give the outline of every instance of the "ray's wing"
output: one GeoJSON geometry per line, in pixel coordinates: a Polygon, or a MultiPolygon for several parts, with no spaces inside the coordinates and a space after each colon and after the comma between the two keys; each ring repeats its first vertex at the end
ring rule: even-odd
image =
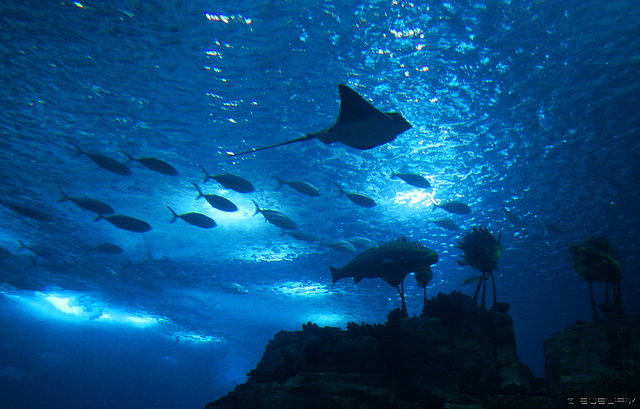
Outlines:
{"type": "Polygon", "coordinates": [[[386,114],[378,110],[354,90],[343,84],[338,85],[340,97],[340,113],[334,126],[338,125],[342,123],[371,119],[375,117],[383,117],[390,119],[386,114]]]}
{"type": "Polygon", "coordinates": [[[343,84],[339,84],[340,102],[340,110],[338,118],[333,126],[325,130],[313,134],[321,141],[326,144],[338,142],[357,149],[364,150],[372,148],[394,140],[397,135],[412,127],[399,113],[385,113],[378,110],[354,90],[343,84]]]}

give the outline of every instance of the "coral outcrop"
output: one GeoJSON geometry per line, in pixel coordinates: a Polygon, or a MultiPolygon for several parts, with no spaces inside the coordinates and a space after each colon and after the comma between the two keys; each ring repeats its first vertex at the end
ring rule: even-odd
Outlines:
{"type": "Polygon", "coordinates": [[[554,334],[544,342],[545,358],[545,377],[549,392],[556,407],[569,407],[562,405],[572,404],[579,405],[581,401],[612,407],[640,407],[640,318],[598,320],[594,322],[581,322],[554,334]],[[628,401],[635,398],[635,402],[628,401]]]}
{"type": "Polygon", "coordinates": [[[464,407],[511,408],[545,407],[545,400],[536,397],[536,383],[529,369],[518,360],[512,321],[506,313],[508,306],[502,305],[502,309],[487,310],[477,305],[471,297],[455,292],[448,295],[439,294],[427,302],[421,317],[403,318],[400,310],[392,310],[385,325],[349,324],[346,331],[333,327],[320,327],[311,323],[302,326],[302,331],[281,331],[270,341],[260,362],[249,374],[247,382],[225,396],[207,405],[206,409],[251,408],[256,409],[319,408],[453,408],[460,404],[464,407]]]}

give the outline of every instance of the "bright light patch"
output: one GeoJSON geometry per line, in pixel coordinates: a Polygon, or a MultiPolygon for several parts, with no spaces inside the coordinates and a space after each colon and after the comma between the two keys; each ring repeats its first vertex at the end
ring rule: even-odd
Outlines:
{"type": "Polygon", "coordinates": [[[327,313],[329,314],[314,314],[303,320],[308,321],[315,323],[319,326],[339,326],[345,322],[345,317],[341,316],[342,315],[327,313]]]}
{"type": "Polygon", "coordinates": [[[56,307],[55,308],[62,312],[69,314],[78,315],[82,314],[85,311],[79,306],[70,306],[69,303],[71,300],[71,298],[66,298],[51,296],[49,296],[44,298],[56,307]]]}
{"type": "Polygon", "coordinates": [[[129,322],[135,325],[140,326],[144,326],[156,323],[156,321],[154,318],[146,316],[145,317],[133,316],[129,316],[124,318],[123,322],[129,322]]]}
{"type": "Polygon", "coordinates": [[[175,342],[182,342],[198,344],[203,344],[223,342],[225,338],[215,336],[211,336],[203,335],[192,333],[175,333],[175,342]]]}
{"type": "Polygon", "coordinates": [[[74,1],[74,3],[77,7],[82,8],[84,8],[84,6],[80,3],[76,1],[74,1]]]}
{"type": "Polygon", "coordinates": [[[158,319],[148,316],[130,315],[126,313],[122,313],[114,311],[110,311],[108,312],[103,312],[97,319],[98,321],[119,323],[126,324],[138,327],[146,327],[158,323],[158,319]]]}
{"type": "Polygon", "coordinates": [[[409,206],[413,206],[417,205],[424,206],[424,202],[432,203],[433,194],[422,189],[413,189],[406,191],[401,191],[397,192],[394,199],[394,203],[399,204],[408,204],[409,206]]]}
{"type": "Polygon", "coordinates": [[[285,281],[278,283],[270,289],[276,292],[290,296],[301,297],[309,297],[322,296],[328,294],[329,292],[326,285],[309,281],[305,282],[293,281],[285,281]]]}
{"type": "Polygon", "coordinates": [[[65,320],[70,320],[77,323],[110,322],[138,327],[145,327],[162,322],[164,320],[158,318],[142,314],[134,314],[107,306],[93,298],[88,296],[79,294],[69,295],[56,294],[52,295],[38,292],[31,296],[15,295],[5,295],[19,302],[32,310],[39,315],[45,316],[50,319],[65,320]]]}

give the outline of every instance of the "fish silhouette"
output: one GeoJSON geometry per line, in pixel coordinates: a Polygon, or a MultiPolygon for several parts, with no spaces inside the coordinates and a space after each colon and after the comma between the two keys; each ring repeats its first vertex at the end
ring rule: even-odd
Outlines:
{"type": "Polygon", "coordinates": [[[297,230],[297,225],[294,221],[284,214],[277,211],[266,209],[261,209],[255,201],[253,201],[256,207],[256,211],[254,214],[254,216],[259,213],[260,213],[265,217],[266,221],[284,230],[297,230]]]}
{"type": "Polygon", "coordinates": [[[75,156],[78,156],[84,154],[91,160],[100,167],[113,173],[124,176],[127,176],[132,174],[131,170],[125,165],[121,163],[116,160],[101,154],[92,152],[87,152],[82,149],[72,142],[70,142],[72,146],[76,149],[77,153],[75,156]]]}
{"type": "Polygon", "coordinates": [[[304,136],[284,142],[237,153],[227,152],[229,156],[236,156],[307,140],[318,139],[327,145],[336,142],[361,150],[366,150],[392,141],[400,134],[413,127],[400,113],[392,112],[385,113],[377,109],[354,90],[343,84],[338,85],[340,97],[340,109],[338,117],[335,123],[327,129],[312,133],[308,133],[304,136]]]}
{"type": "Polygon", "coordinates": [[[101,243],[91,247],[90,250],[101,254],[108,254],[112,255],[119,254],[123,252],[123,248],[117,245],[109,243],[101,243]]]}
{"type": "Polygon", "coordinates": [[[81,208],[85,210],[91,211],[96,213],[105,215],[115,213],[114,209],[105,203],[95,199],[84,197],[71,197],[66,194],[59,186],[58,188],[63,196],[56,202],[61,202],[69,200],[81,208]]]}
{"type": "Polygon", "coordinates": [[[97,221],[103,218],[115,226],[121,229],[133,232],[142,233],[146,232],[151,230],[152,228],[149,224],[144,221],[129,216],[121,215],[99,215],[93,221],[97,221]]]}
{"type": "Polygon", "coordinates": [[[450,213],[460,214],[462,215],[471,213],[471,208],[464,203],[456,201],[452,201],[441,204],[437,204],[433,201],[433,209],[434,211],[437,207],[441,208],[450,213]]]}
{"type": "Polygon", "coordinates": [[[36,207],[27,206],[15,203],[11,203],[0,201],[0,205],[3,205],[21,215],[38,221],[45,222],[51,222],[55,219],[51,215],[41,210],[34,208],[36,207]]]}
{"type": "Polygon", "coordinates": [[[166,162],[156,158],[152,157],[140,157],[136,158],[125,152],[121,152],[131,161],[136,161],[138,162],[148,169],[169,176],[177,176],[178,174],[177,170],[172,166],[166,162]]]}
{"type": "Polygon", "coordinates": [[[249,193],[255,191],[254,186],[247,180],[239,176],[232,174],[227,173],[225,174],[210,175],[205,169],[202,165],[198,164],[205,174],[205,176],[202,183],[206,183],[208,180],[212,179],[216,181],[226,188],[233,190],[240,193],[249,193]]]}
{"type": "Polygon", "coordinates": [[[337,183],[335,183],[340,191],[339,198],[343,194],[347,196],[350,201],[355,204],[363,207],[370,208],[376,206],[375,201],[367,196],[357,193],[343,190],[341,186],[337,183]]]}
{"type": "Polygon", "coordinates": [[[431,186],[430,182],[425,178],[419,174],[407,173],[397,173],[391,168],[392,175],[391,178],[397,177],[401,179],[410,185],[420,188],[430,188],[431,186]]]}
{"type": "Polygon", "coordinates": [[[191,225],[205,229],[212,228],[216,226],[216,222],[209,217],[203,214],[193,212],[181,214],[177,214],[171,207],[167,206],[167,208],[172,212],[172,218],[169,223],[174,223],[178,217],[191,225]]]}
{"type": "Polygon", "coordinates": [[[304,181],[292,180],[284,180],[274,175],[271,176],[277,180],[279,184],[275,189],[275,191],[278,191],[282,185],[287,185],[291,187],[295,190],[307,196],[311,197],[315,197],[320,196],[320,192],[318,188],[309,183],[304,181]]]}
{"type": "Polygon", "coordinates": [[[211,206],[219,210],[227,212],[234,212],[238,210],[237,206],[232,202],[224,197],[212,194],[204,194],[196,183],[192,184],[197,188],[198,192],[198,196],[195,198],[198,199],[204,197],[211,206]]]}

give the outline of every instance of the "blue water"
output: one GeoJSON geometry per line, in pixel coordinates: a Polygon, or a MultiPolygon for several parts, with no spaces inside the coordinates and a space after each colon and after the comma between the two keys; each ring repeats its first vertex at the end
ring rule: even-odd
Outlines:
{"type": "MultiPolygon", "coordinates": [[[[591,320],[588,286],[571,267],[568,246],[593,234],[604,234],[618,250],[624,269],[622,295],[626,314],[639,315],[640,117],[640,4],[636,1],[479,1],[419,2],[397,1],[229,2],[207,1],[4,1],[0,6],[0,203],[0,379],[0,401],[3,408],[198,408],[243,382],[275,331],[299,329],[307,321],[343,327],[350,321],[382,322],[390,310],[399,306],[397,291],[380,280],[340,281],[332,288],[328,266],[344,266],[354,255],[292,239],[256,214],[254,204],[282,212],[325,241],[361,236],[380,243],[405,235],[440,253],[427,294],[457,290],[472,295],[475,286],[461,283],[478,272],[455,262],[460,251],[454,247],[464,231],[482,224],[501,236],[504,248],[496,278],[498,300],[510,303],[520,357],[539,377],[544,375],[543,340],[576,320],[591,320]],[[331,126],[338,113],[338,82],[351,86],[383,111],[399,111],[414,127],[390,143],[365,151],[315,140],[230,159],[226,153],[277,143],[331,126]],[[119,176],[99,167],[85,155],[77,156],[72,144],[126,163],[126,154],[162,159],[178,169],[179,177],[165,176],[131,161],[132,176],[119,176]],[[58,186],[70,196],[100,199],[119,213],[147,221],[154,229],[145,233],[126,232],[61,198],[58,186]],[[257,190],[244,195],[207,181],[198,164],[213,174],[232,172],[251,181],[257,190]],[[238,213],[223,213],[196,197],[195,181],[206,193],[224,196],[238,205],[238,213]],[[216,220],[217,227],[205,230],[171,218],[167,205],[179,213],[200,212],[216,220]],[[276,191],[273,176],[307,181],[322,190],[320,197],[307,197],[286,186],[276,191]],[[339,195],[335,183],[374,198],[375,208],[360,208],[339,195]],[[391,177],[390,169],[423,175],[433,187],[421,190],[391,177]],[[464,201],[473,209],[469,215],[449,214],[431,205],[452,200],[464,201]],[[51,215],[52,221],[36,221],[13,210],[5,204],[22,204],[51,215]],[[103,241],[123,247],[123,254],[103,255],[90,249],[103,241]],[[454,233],[428,221],[448,216],[462,228],[454,233]],[[505,217],[500,201],[524,220],[515,227],[505,217]]],[[[409,314],[420,313],[423,293],[409,276],[405,284],[409,314]]],[[[596,283],[596,296],[602,301],[604,288],[596,283]]]]}

